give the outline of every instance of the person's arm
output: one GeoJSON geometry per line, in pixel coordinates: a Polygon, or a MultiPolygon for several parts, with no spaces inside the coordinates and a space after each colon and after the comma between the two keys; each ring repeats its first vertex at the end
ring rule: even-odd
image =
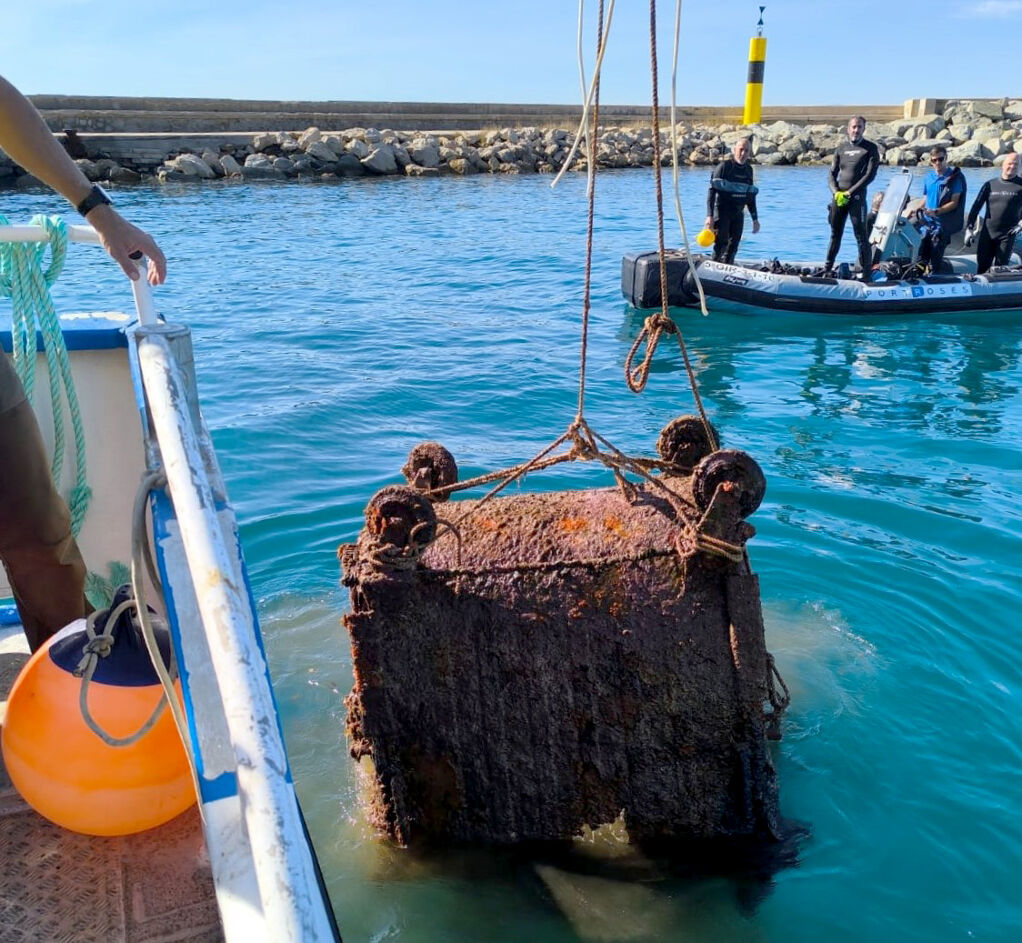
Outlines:
{"type": "MultiPolygon", "coordinates": [[[[753,232],[758,233],[760,229],[760,225],[758,219],[758,213],[756,203],[756,193],[750,192],[747,197],[747,204],[753,225],[753,232]]],[[[754,174],[750,171],[750,188],[754,187],[754,174]]]]}
{"type": "Polygon", "coordinates": [[[707,196],[707,215],[704,228],[713,229],[713,223],[718,197],[718,192],[713,184],[714,180],[718,180],[722,178],[724,163],[719,163],[711,174],[710,183],[707,196]]]}
{"type": "Polygon", "coordinates": [[[989,196],[990,188],[990,184],[987,180],[981,187],[969,210],[966,223],[966,229],[972,229],[976,223],[980,211],[985,204],[989,196]]]}
{"type": "MultiPolygon", "coordinates": [[[[49,130],[38,111],[13,85],[0,76],[0,148],[26,170],[55,190],[76,206],[89,195],[92,185],[49,130]]],[[[148,258],[148,280],[153,284],[160,284],[165,278],[166,266],[164,255],[150,236],[127,221],[109,205],[98,205],[87,213],[87,221],[98,232],[102,246],[130,278],[138,278],[137,266],[130,256],[139,251],[148,258]]]]}
{"type": "Polygon", "coordinates": [[[750,171],[749,179],[750,177],[750,191],[747,196],[747,204],[752,221],[758,224],[758,214],[756,202],[756,193],[751,191],[754,186],[754,173],[750,171]]]}
{"type": "Polygon", "coordinates": [[[828,177],[828,184],[832,194],[838,193],[838,176],[840,164],[840,146],[835,151],[832,159],[830,171],[828,177]]]}

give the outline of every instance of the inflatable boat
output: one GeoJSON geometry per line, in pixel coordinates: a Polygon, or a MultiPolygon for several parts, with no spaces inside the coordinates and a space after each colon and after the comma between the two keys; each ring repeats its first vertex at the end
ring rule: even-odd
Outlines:
{"type": "MultiPolygon", "coordinates": [[[[708,303],[715,309],[766,310],[854,315],[877,315],[928,312],[985,311],[1022,308],[1022,261],[1014,254],[1011,265],[995,267],[977,276],[975,254],[968,254],[959,235],[951,241],[940,273],[924,273],[914,261],[922,235],[907,209],[910,174],[902,172],[890,181],[871,231],[874,263],[867,275],[845,263],[828,272],[822,262],[740,261],[730,264],[716,262],[706,255],[675,250],[666,251],[667,299],[669,307],[698,304],[697,274],[708,303]]],[[[661,295],[658,252],[627,253],[622,260],[622,293],[635,308],[660,307],[661,295]]]]}

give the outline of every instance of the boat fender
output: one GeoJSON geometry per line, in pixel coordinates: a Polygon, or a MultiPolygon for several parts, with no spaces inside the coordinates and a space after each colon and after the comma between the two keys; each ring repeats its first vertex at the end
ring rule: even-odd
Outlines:
{"type": "MultiPolygon", "coordinates": [[[[71,831],[98,836],[126,835],[152,828],[172,819],[195,802],[195,791],[187,757],[171,713],[165,706],[151,726],[135,739],[131,736],[146,726],[164,693],[131,612],[124,610],[111,628],[108,654],[98,658],[86,691],[87,710],[94,722],[111,739],[131,740],[123,746],[108,743],[88,725],[78,705],[83,681],[78,675],[86,647],[98,647],[90,639],[85,620],[76,620],[53,636],[27,662],[12,686],[0,740],[4,762],[11,780],[25,801],[44,817],[71,831]]],[[[101,637],[105,621],[127,596],[127,587],[120,588],[110,609],[94,616],[94,636],[101,637]]],[[[166,664],[170,663],[170,640],[165,628],[155,627],[157,642],[166,664]]]]}

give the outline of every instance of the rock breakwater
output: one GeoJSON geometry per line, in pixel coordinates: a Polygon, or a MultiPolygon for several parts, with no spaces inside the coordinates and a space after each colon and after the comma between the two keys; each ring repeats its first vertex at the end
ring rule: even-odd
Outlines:
{"type": "MultiPolygon", "coordinates": [[[[77,160],[89,180],[126,184],[154,178],[159,182],[246,179],[346,178],[360,176],[429,176],[489,173],[554,173],[570,158],[572,171],[586,169],[586,155],[572,152],[574,130],[529,127],[442,133],[365,128],[325,131],[313,127],[301,132],[283,131],[262,133],[211,144],[200,149],[184,146],[175,149],[166,138],[167,153],[154,156],[150,147],[120,154],[116,159],[94,147],[77,160]]],[[[884,163],[895,166],[916,166],[936,143],[947,147],[951,162],[958,166],[991,166],[1011,151],[1022,152],[1022,100],[949,100],[941,113],[869,125],[866,136],[877,143],[884,163]]],[[[762,165],[826,164],[844,136],[843,127],[827,124],[797,124],[779,121],[768,124],[748,126],[679,123],[676,129],[680,162],[692,166],[713,165],[727,155],[738,138],[751,135],[753,162],[762,165]]],[[[600,128],[595,159],[601,168],[648,167],[653,163],[653,137],[650,128],[600,128]]],[[[0,185],[30,186],[39,183],[0,153],[0,185]]],[[[671,134],[661,131],[661,161],[671,163],[671,134]]]]}

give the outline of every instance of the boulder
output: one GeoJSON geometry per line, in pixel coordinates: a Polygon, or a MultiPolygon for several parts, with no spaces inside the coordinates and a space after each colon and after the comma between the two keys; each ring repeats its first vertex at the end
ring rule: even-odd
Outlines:
{"type": "Polygon", "coordinates": [[[254,135],[252,142],[252,147],[255,152],[260,152],[271,146],[277,144],[277,139],[276,134],[267,132],[254,135]]]}
{"type": "Polygon", "coordinates": [[[366,143],[360,139],[356,138],[351,141],[347,146],[347,152],[360,160],[368,157],[370,153],[370,149],[366,143]]]}
{"type": "Polygon", "coordinates": [[[202,160],[219,176],[224,176],[224,170],[219,155],[214,152],[210,149],[205,149],[201,156],[202,160]]]}
{"type": "Polygon", "coordinates": [[[205,179],[214,179],[217,173],[197,155],[184,153],[167,163],[173,169],[179,171],[187,176],[205,179]]]}
{"type": "Polygon", "coordinates": [[[100,176],[100,179],[109,179],[109,175],[112,170],[118,166],[115,160],[108,158],[100,158],[95,161],[96,169],[100,176]]]}
{"type": "Polygon", "coordinates": [[[242,175],[242,168],[238,163],[234,157],[229,154],[224,154],[218,159],[225,175],[230,177],[242,175]]]}
{"type": "Polygon", "coordinates": [[[138,183],[141,179],[141,174],[129,168],[118,165],[110,170],[108,178],[111,182],[123,184],[138,183]]]}
{"type": "Polygon", "coordinates": [[[405,174],[410,177],[428,177],[439,176],[439,169],[435,166],[428,167],[419,165],[414,163],[409,163],[404,167],[405,174]]]}
{"type": "Polygon", "coordinates": [[[101,179],[101,174],[95,162],[86,158],[80,158],[74,161],[79,168],[89,181],[97,181],[101,179]]]}
{"type": "Polygon", "coordinates": [[[979,144],[982,156],[984,160],[991,161],[996,157],[1006,152],[1007,148],[1004,142],[999,135],[997,137],[989,136],[973,139],[979,144]]]}
{"type": "Polygon", "coordinates": [[[966,103],[965,108],[969,114],[979,117],[985,117],[995,121],[1003,120],[1005,108],[1005,99],[992,100],[994,101],[982,100],[972,100],[966,103]]]}
{"type": "Polygon", "coordinates": [[[316,127],[310,127],[298,137],[297,142],[300,149],[307,152],[310,145],[322,140],[322,135],[320,129],[316,127]]]}
{"type": "Polygon", "coordinates": [[[324,141],[319,140],[315,140],[305,146],[305,153],[309,156],[319,161],[332,163],[336,161],[338,156],[336,152],[324,141]]]}
{"type": "Polygon", "coordinates": [[[159,183],[176,182],[181,182],[191,180],[196,182],[199,178],[196,176],[189,176],[182,172],[169,167],[165,166],[158,169],[156,176],[159,183]]]}
{"type": "Polygon", "coordinates": [[[969,141],[959,146],[951,148],[948,152],[948,159],[954,166],[967,167],[982,166],[984,159],[983,147],[979,141],[969,141]]]}
{"type": "Polygon", "coordinates": [[[439,164],[439,150],[435,142],[422,139],[416,139],[409,144],[408,152],[413,162],[419,166],[436,168],[439,164]]]}
{"type": "Polygon", "coordinates": [[[285,175],[267,162],[267,165],[246,165],[242,167],[242,176],[246,179],[275,179],[279,180],[286,179],[285,175]]]}
{"type": "Polygon", "coordinates": [[[478,171],[474,164],[466,158],[454,158],[448,162],[452,172],[458,175],[468,175],[477,173],[478,171]]]}
{"type": "Polygon", "coordinates": [[[372,173],[386,175],[397,173],[398,167],[393,148],[387,144],[379,143],[366,158],[362,159],[362,165],[372,173]]]}
{"type": "Polygon", "coordinates": [[[335,172],[337,176],[347,177],[363,176],[367,171],[363,166],[361,161],[354,153],[345,153],[340,156],[336,165],[335,172]]]}

